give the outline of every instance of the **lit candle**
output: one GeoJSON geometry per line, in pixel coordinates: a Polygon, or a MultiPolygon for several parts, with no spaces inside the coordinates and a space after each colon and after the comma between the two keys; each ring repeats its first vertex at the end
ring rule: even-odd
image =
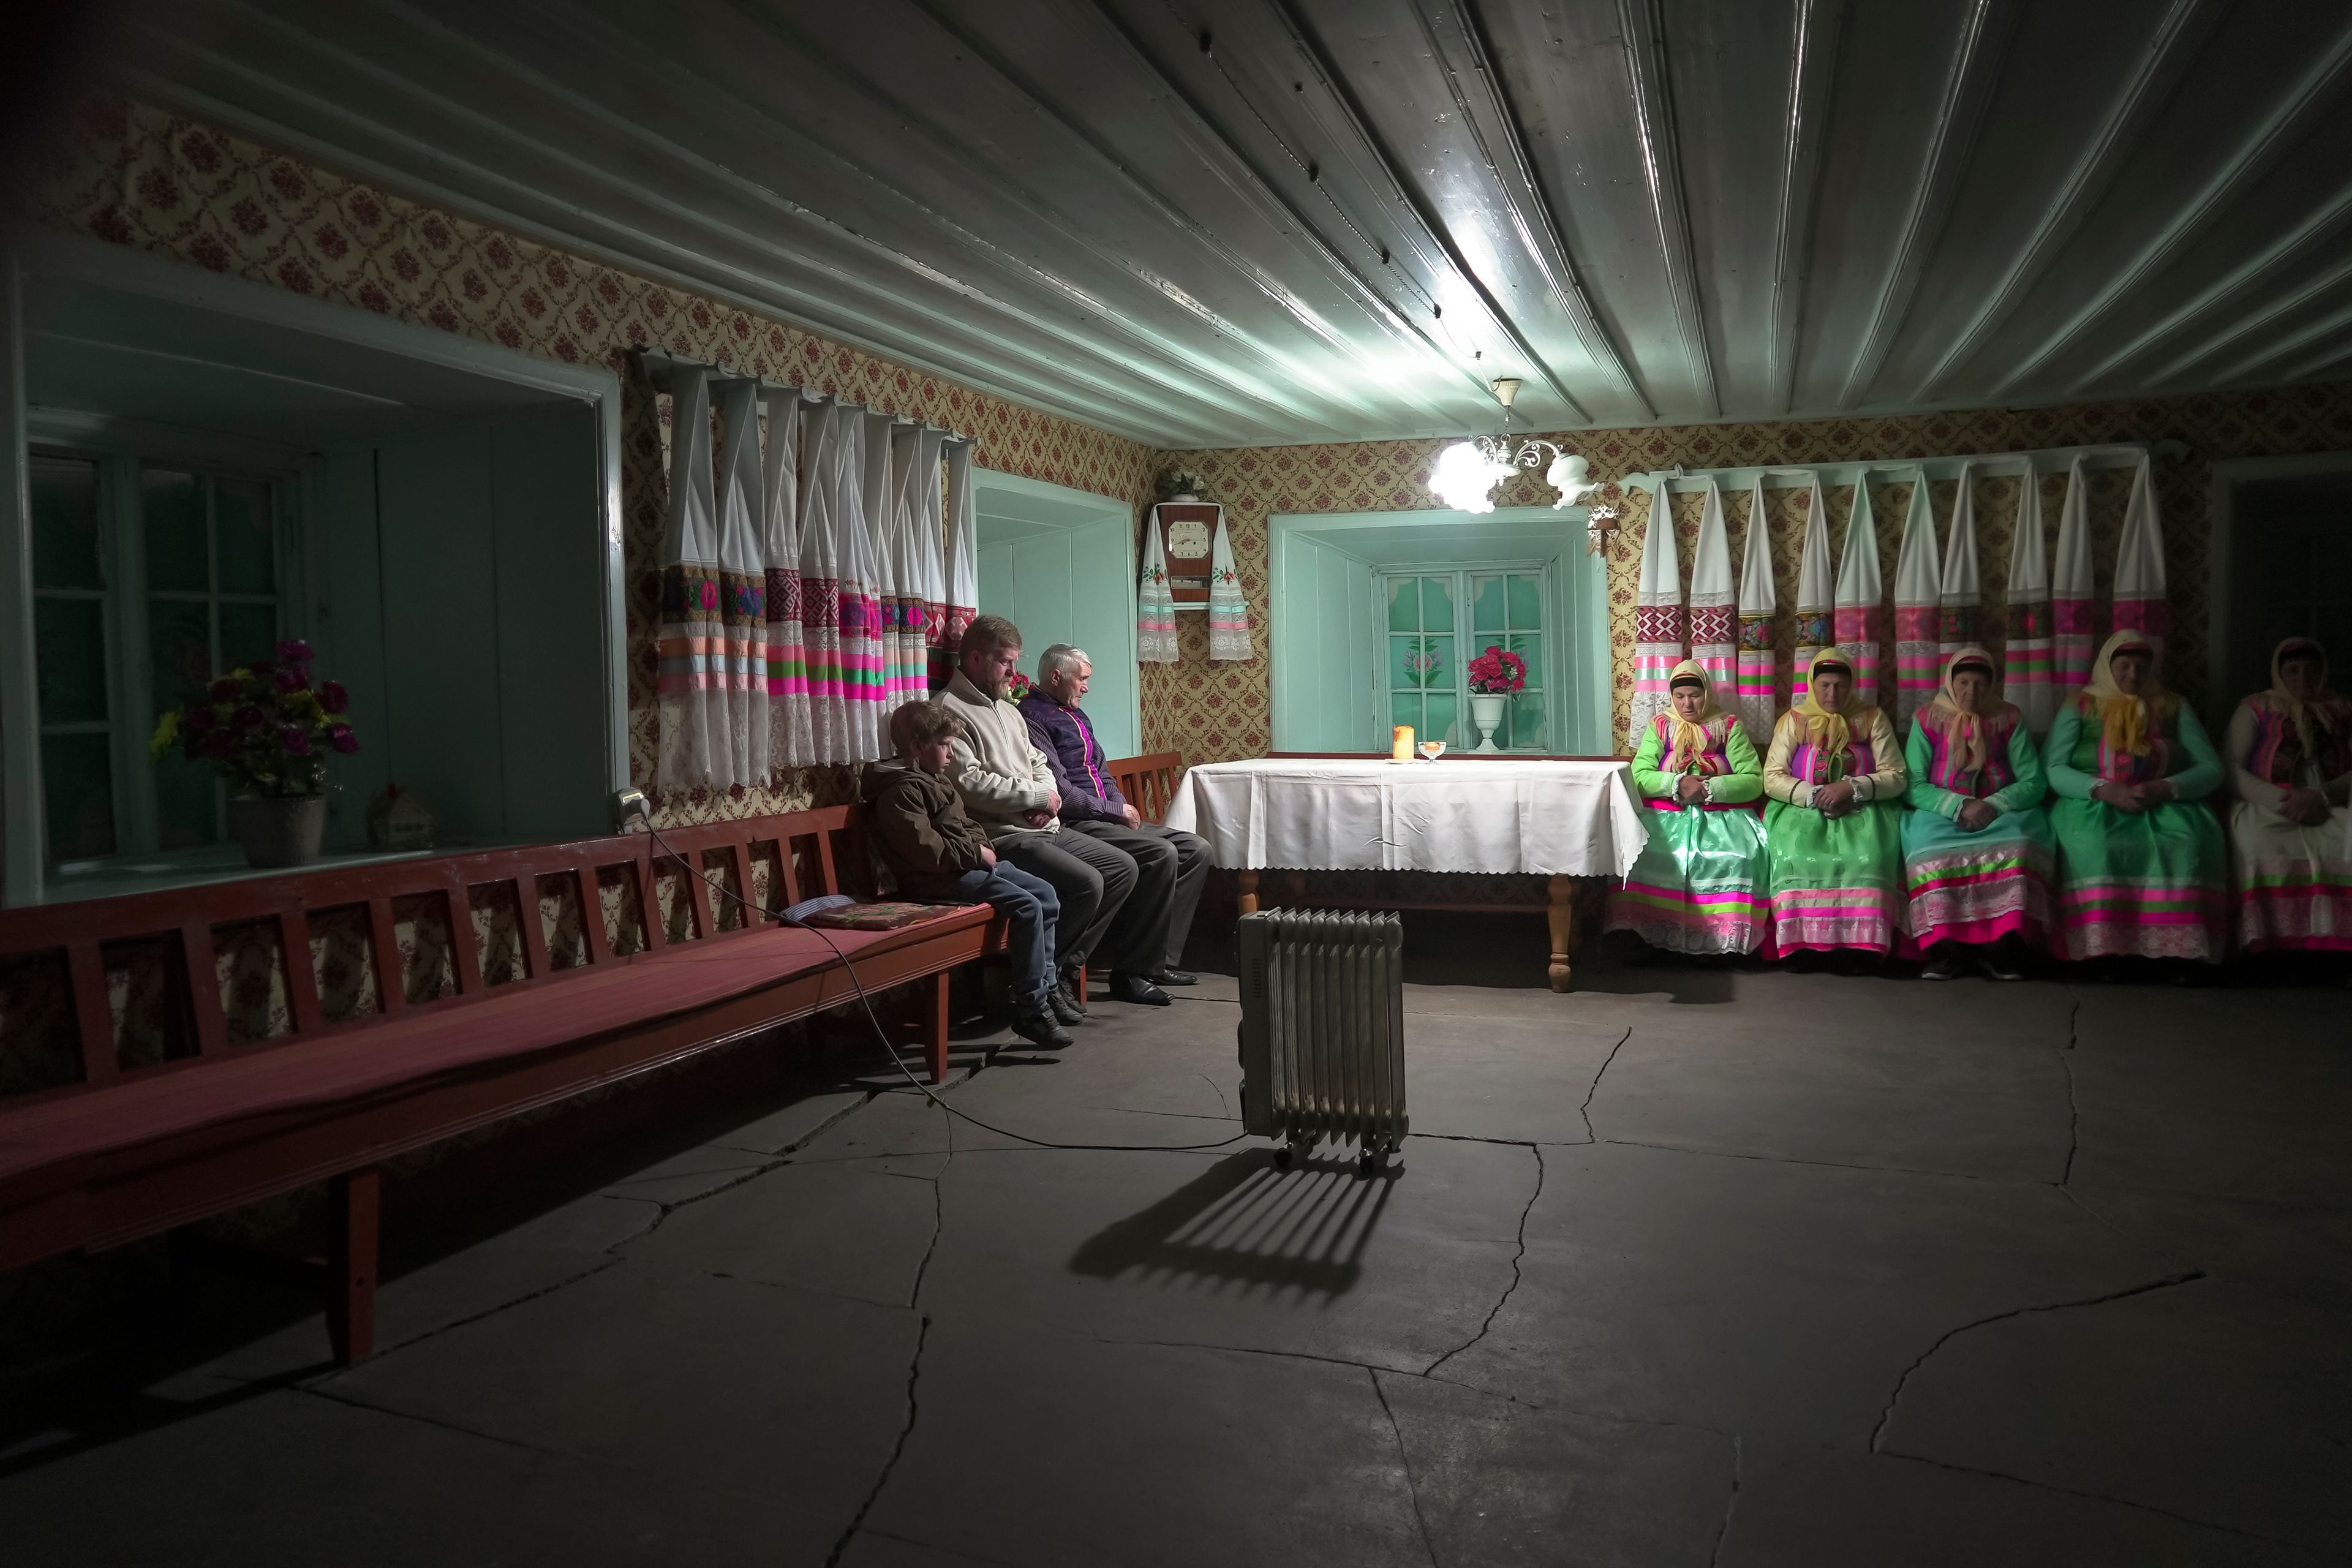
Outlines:
{"type": "Polygon", "coordinates": [[[1414,729],[1408,725],[1398,725],[1393,728],[1392,760],[1399,762],[1409,762],[1414,754],[1414,729]]]}

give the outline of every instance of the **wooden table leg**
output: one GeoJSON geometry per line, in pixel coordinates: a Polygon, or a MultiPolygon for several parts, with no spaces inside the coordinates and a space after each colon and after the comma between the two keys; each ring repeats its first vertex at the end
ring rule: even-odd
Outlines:
{"type": "Polygon", "coordinates": [[[1238,912],[1244,915],[1258,912],[1260,905],[1259,895],[1259,873],[1253,869],[1243,869],[1238,874],[1238,912]]]}
{"type": "Polygon", "coordinates": [[[377,1279],[381,1183],[378,1171],[365,1170],[333,1178],[330,1181],[331,1237],[327,1261],[327,1319],[333,1360],[348,1367],[371,1356],[375,1335],[375,1291],[377,1279]]]}
{"type": "Polygon", "coordinates": [[[1575,879],[1568,875],[1554,875],[1549,879],[1547,914],[1551,945],[1548,973],[1550,988],[1557,993],[1566,993],[1570,987],[1570,953],[1573,946],[1575,879]]]}
{"type": "Polygon", "coordinates": [[[946,971],[932,976],[921,993],[919,1031],[929,1083],[941,1083],[947,1075],[950,1040],[950,974],[946,971]]]}

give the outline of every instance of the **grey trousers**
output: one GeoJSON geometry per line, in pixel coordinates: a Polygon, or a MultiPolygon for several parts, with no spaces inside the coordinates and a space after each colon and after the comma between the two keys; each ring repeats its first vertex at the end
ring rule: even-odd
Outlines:
{"type": "Polygon", "coordinates": [[[1097,952],[1121,970],[1126,951],[1117,923],[1132,901],[1139,876],[1138,863],[1119,848],[1066,827],[1056,833],[1015,833],[993,840],[992,847],[1001,858],[1052,884],[1060,901],[1055,959],[1059,970],[1093,962],[1097,952]]]}
{"type": "Polygon", "coordinates": [[[1137,912],[1136,950],[1156,957],[1156,962],[1123,963],[1118,968],[1144,974],[1181,963],[1210,863],[1205,841],[1194,835],[1146,822],[1131,828],[1121,823],[1092,819],[1064,826],[1125,852],[1138,866],[1138,880],[1128,907],[1137,912]],[[1155,907],[1165,911],[1165,930],[1156,930],[1158,915],[1145,913],[1155,907]]]}

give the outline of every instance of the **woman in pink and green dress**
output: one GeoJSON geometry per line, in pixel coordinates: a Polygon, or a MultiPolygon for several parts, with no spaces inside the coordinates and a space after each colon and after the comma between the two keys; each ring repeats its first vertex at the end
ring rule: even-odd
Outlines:
{"type": "Polygon", "coordinates": [[[1779,719],[1764,764],[1774,954],[1782,958],[1801,951],[1853,950],[1884,957],[1897,945],[1906,920],[1900,820],[1908,777],[1903,754],[1885,714],[1854,694],[1852,658],[1839,647],[1820,651],[1808,669],[1806,698],[1779,719]]]}
{"type": "Polygon", "coordinates": [[[2057,925],[2059,952],[2070,960],[2121,956],[2186,963],[2219,961],[2225,938],[2223,843],[2219,823],[2205,800],[2222,781],[2222,766],[2193,710],[2158,679],[2156,648],[2142,632],[2123,629],[2111,636],[2094,662],[2091,682],[2063,705],[2048,736],[2045,759],[2053,799],[2049,811],[2060,850],[2057,925]]]}
{"type": "Polygon", "coordinates": [[[2297,637],[2281,642],[2273,654],[2271,686],[2242,701],[2223,738],[2237,800],[2230,816],[2236,864],[2236,935],[2244,950],[2352,953],[2352,704],[2327,689],[2326,654],[2315,639],[2297,637]]]}
{"type": "Polygon", "coordinates": [[[1707,673],[1696,661],[1685,660],[1670,675],[1671,709],[1654,717],[1636,750],[1631,774],[1647,812],[1648,840],[1624,885],[1611,894],[1609,930],[1633,931],[1654,948],[1688,954],[1722,955],[1753,953],[1762,942],[1769,921],[1765,889],[1770,859],[1756,804],[1763,793],[1761,763],[1738,717],[1717,706],[1707,673]]]}
{"type": "Polygon", "coordinates": [[[1987,649],[1971,646],[1957,651],[1946,663],[1942,690],[1915,719],[1906,751],[1909,805],[1902,828],[1910,939],[1928,957],[1923,978],[1948,981],[1976,964],[2000,981],[2022,979],[2021,951],[2046,942],[2051,919],[2056,845],[2042,803],[2047,788],[2042,763],[2019,709],[1997,696],[1994,659],[1987,649]]]}

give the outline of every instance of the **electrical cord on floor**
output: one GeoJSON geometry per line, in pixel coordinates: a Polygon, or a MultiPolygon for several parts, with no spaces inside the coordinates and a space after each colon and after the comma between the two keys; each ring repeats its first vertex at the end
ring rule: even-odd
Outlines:
{"type": "MultiPolygon", "coordinates": [[[[932,1086],[921,1082],[907,1067],[879,1020],[852,960],[824,928],[805,925],[798,928],[813,931],[824,940],[850,977],[877,1042],[892,1065],[925,1099],[950,1115],[985,1131],[1039,1148],[1080,1152],[1206,1152],[1228,1147],[1249,1136],[1245,1131],[1217,1142],[1182,1145],[1141,1145],[1059,1142],[1035,1138],[993,1125],[946,1102],[932,1086]]],[[[701,879],[714,891],[736,905],[749,918],[761,921],[774,920],[782,924],[781,914],[754,906],[667,844],[652,823],[649,812],[645,814],[646,830],[656,845],[684,870],[701,879]]]]}

